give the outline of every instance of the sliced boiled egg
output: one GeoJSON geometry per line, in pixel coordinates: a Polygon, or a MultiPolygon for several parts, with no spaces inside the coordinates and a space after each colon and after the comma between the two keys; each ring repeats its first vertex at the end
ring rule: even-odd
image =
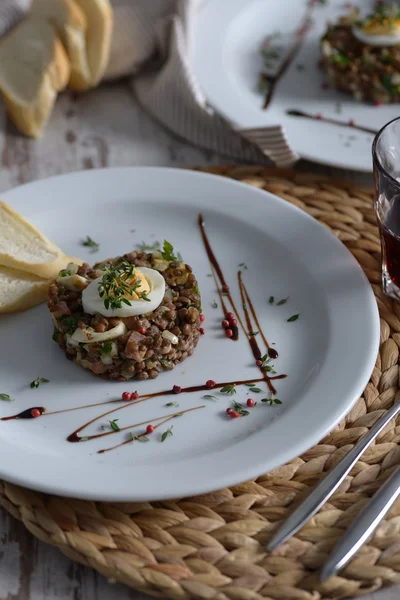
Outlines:
{"type": "Polygon", "coordinates": [[[132,294],[125,294],[123,298],[127,300],[129,304],[122,302],[119,308],[106,308],[104,302],[104,296],[100,298],[99,291],[99,285],[102,281],[102,277],[97,278],[90,283],[82,293],[82,304],[85,313],[92,314],[98,313],[107,317],[127,317],[146,314],[152,312],[158,308],[162,302],[165,294],[165,281],[162,275],[157,271],[153,269],[145,267],[141,267],[134,270],[134,276],[130,283],[140,282],[140,284],[132,294]]]}
{"type": "Polygon", "coordinates": [[[77,343],[94,343],[103,342],[115,339],[125,334],[127,330],[126,325],[122,321],[114,327],[104,332],[97,332],[91,327],[87,327],[83,329],[78,327],[72,335],[70,339],[71,340],[67,340],[68,345],[74,345],[77,343]]]}
{"type": "Polygon", "coordinates": [[[361,24],[353,25],[352,31],[354,36],[360,41],[368,45],[384,47],[400,45],[400,19],[396,19],[369,17],[361,24]]]}

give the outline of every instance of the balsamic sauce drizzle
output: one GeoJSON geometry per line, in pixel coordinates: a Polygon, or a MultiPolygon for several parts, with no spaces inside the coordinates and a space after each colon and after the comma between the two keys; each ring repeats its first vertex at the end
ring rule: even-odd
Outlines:
{"type": "Polygon", "coordinates": [[[297,117],[320,121],[347,128],[362,131],[371,134],[376,135],[378,132],[378,130],[371,129],[354,123],[346,122],[332,118],[324,117],[321,115],[315,115],[298,110],[294,109],[285,111],[287,115],[297,117]]]}
{"type": "MultiPolygon", "coordinates": [[[[209,242],[204,223],[203,215],[199,212],[198,219],[198,223],[207,255],[211,264],[213,277],[217,288],[223,312],[223,318],[225,318],[228,311],[225,303],[223,293],[229,301],[236,316],[237,320],[241,326],[242,330],[245,331],[245,328],[230,292],[228,284],[226,282],[221,268],[209,242]],[[220,291],[225,287],[229,290],[228,292],[224,292],[220,291]]],[[[239,336],[239,331],[237,326],[230,326],[233,333],[232,340],[236,341],[239,336]]]]}
{"type": "Polygon", "coordinates": [[[263,107],[264,110],[268,108],[271,102],[277,86],[299,52],[302,44],[309,30],[313,7],[313,2],[310,0],[304,17],[298,29],[295,34],[295,38],[277,72],[273,75],[269,75],[265,73],[262,74],[262,79],[269,84],[263,107]]]}

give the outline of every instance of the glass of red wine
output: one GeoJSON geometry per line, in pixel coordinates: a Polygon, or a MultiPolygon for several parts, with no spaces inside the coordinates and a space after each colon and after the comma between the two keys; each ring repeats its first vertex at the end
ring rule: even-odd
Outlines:
{"type": "Polygon", "coordinates": [[[380,231],[382,254],[382,286],[385,294],[400,301],[400,118],[397,118],[384,126],[375,137],[372,148],[375,185],[375,208],[380,231]]]}

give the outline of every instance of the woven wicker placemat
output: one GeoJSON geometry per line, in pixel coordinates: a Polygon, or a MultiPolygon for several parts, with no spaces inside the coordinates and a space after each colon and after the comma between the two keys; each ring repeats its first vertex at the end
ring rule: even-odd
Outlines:
{"type": "Polygon", "coordinates": [[[358,440],[392,404],[399,392],[400,305],[383,296],[380,286],[380,244],[372,203],[372,191],[317,175],[257,167],[215,167],[208,171],[240,180],[272,192],[301,208],[332,229],[358,260],[370,280],[378,301],[381,319],[381,345],[376,365],[363,395],[342,423],[316,446],[295,460],[255,480],[210,494],[187,499],[153,503],[99,503],[47,496],[0,481],[0,503],[15,517],[22,520],[31,533],[40,539],[56,546],[71,559],[92,567],[113,581],[118,581],[159,598],[205,600],[316,600],[354,597],[400,581],[400,501],[395,505],[372,539],[341,574],[322,585],[318,581],[318,571],[333,546],[357,513],[400,461],[400,426],[393,420],[366,452],[328,504],[293,538],[272,554],[265,553],[265,543],[299,497],[306,493],[358,440]]]}

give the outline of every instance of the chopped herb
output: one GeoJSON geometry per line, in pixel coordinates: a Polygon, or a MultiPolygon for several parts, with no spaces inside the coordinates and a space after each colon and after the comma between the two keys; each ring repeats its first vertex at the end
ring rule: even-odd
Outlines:
{"type": "Polygon", "coordinates": [[[235,411],[239,413],[242,416],[247,416],[249,415],[249,411],[248,411],[244,408],[242,404],[235,401],[233,401],[233,406],[235,411]]]}
{"type": "Polygon", "coordinates": [[[223,386],[220,390],[221,393],[227,393],[228,395],[232,395],[236,393],[236,389],[234,385],[225,385],[227,386],[223,386]]]}
{"type": "Polygon", "coordinates": [[[228,292],[221,292],[221,296],[224,296],[225,297],[229,295],[228,292]]]}
{"type": "Polygon", "coordinates": [[[63,277],[70,276],[72,275],[72,271],[70,270],[68,270],[64,269],[59,272],[59,277],[63,277]]]}
{"type": "Polygon", "coordinates": [[[263,391],[260,388],[256,387],[252,387],[248,390],[251,392],[256,393],[260,393],[263,391]]]}
{"type": "Polygon", "coordinates": [[[241,263],[240,264],[239,262],[238,267],[244,268],[242,269],[246,270],[248,269],[247,265],[243,262],[241,263]]]}
{"type": "Polygon", "coordinates": [[[273,304],[274,302],[274,296],[270,296],[269,299],[269,304],[273,304]]]}
{"type": "Polygon", "coordinates": [[[169,407],[172,406],[179,406],[179,403],[175,401],[172,401],[168,402],[165,406],[169,407]]]}
{"type": "Polygon", "coordinates": [[[169,369],[170,365],[170,364],[167,360],[163,359],[160,359],[160,362],[162,366],[166,369],[169,369]]]}
{"type": "Polygon", "coordinates": [[[99,243],[95,242],[90,236],[87,236],[85,240],[81,241],[83,246],[92,248],[92,251],[95,252],[99,250],[99,243]]]}
{"type": "Polygon", "coordinates": [[[258,335],[259,332],[257,331],[249,331],[249,335],[251,336],[255,336],[258,335]]]}
{"type": "Polygon", "coordinates": [[[82,320],[82,317],[78,316],[63,316],[61,319],[63,325],[65,325],[67,329],[66,332],[67,333],[71,335],[74,333],[77,327],[78,322],[82,320]]]}
{"type": "Polygon", "coordinates": [[[131,440],[132,442],[136,441],[143,442],[148,442],[150,441],[148,437],[143,435],[136,436],[131,432],[130,434],[132,439],[131,440]]]}
{"type": "Polygon", "coordinates": [[[300,314],[301,313],[293,315],[291,317],[287,319],[287,322],[293,322],[297,320],[299,318],[300,314]]]}
{"type": "Polygon", "coordinates": [[[331,55],[331,62],[344,67],[348,67],[351,63],[351,59],[343,53],[339,52],[337,52],[331,55]]]}
{"type": "Polygon", "coordinates": [[[171,426],[162,434],[161,438],[161,442],[164,442],[168,437],[173,435],[173,434],[172,430],[173,426],[171,426]]]}
{"type": "Polygon", "coordinates": [[[275,305],[279,306],[283,305],[288,301],[289,297],[287,297],[283,299],[276,303],[278,304],[275,305]]]}
{"type": "Polygon", "coordinates": [[[138,289],[141,285],[141,280],[135,280],[131,283],[134,277],[135,266],[124,259],[116,265],[112,266],[106,263],[103,268],[104,273],[98,286],[99,297],[103,299],[105,309],[114,309],[122,307],[122,303],[131,306],[131,302],[124,296],[135,293],[146,301],[150,301],[145,292],[139,292],[138,289]]]}
{"type": "Polygon", "coordinates": [[[267,403],[268,405],[277,404],[282,404],[281,400],[280,400],[276,398],[264,398],[260,401],[263,403],[267,403]]]}
{"type": "Polygon", "coordinates": [[[59,337],[61,333],[58,329],[55,329],[52,336],[53,341],[57,342],[59,337]]]}
{"type": "Polygon", "coordinates": [[[114,420],[110,420],[109,422],[110,426],[114,431],[119,432],[120,430],[120,428],[117,422],[120,419],[116,419],[114,420]]]}
{"type": "Polygon", "coordinates": [[[212,275],[213,274],[209,273],[208,272],[207,277],[212,277],[212,275]]]}
{"type": "Polygon", "coordinates": [[[218,401],[217,397],[213,395],[211,395],[207,394],[202,397],[205,399],[210,399],[208,400],[218,401]]]}
{"type": "Polygon", "coordinates": [[[0,393],[0,400],[11,402],[15,400],[9,396],[11,395],[9,395],[4,393],[0,393]]]}
{"type": "Polygon", "coordinates": [[[110,354],[112,350],[112,342],[110,341],[106,341],[108,342],[104,342],[99,349],[99,353],[102,355],[110,354]]]}
{"type": "Polygon", "coordinates": [[[173,418],[177,418],[183,416],[182,413],[179,413],[175,414],[173,418]]]}
{"type": "Polygon", "coordinates": [[[50,380],[40,377],[38,377],[38,378],[30,383],[30,388],[34,389],[39,387],[41,383],[48,383],[49,381],[50,380]]]}
{"type": "Polygon", "coordinates": [[[90,437],[86,436],[82,436],[84,437],[80,437],[79,440],[81,442],[86,442],[90,440],[90,437]]]}
{"type": "Polygon", "coordinates": [[[152,244],[147,244],[144,242],[143,242],[140,244],[138,244],[138,249],[142,250],[143,251],[152,251],[159,250],[160,248],[160,242],[157,241],[152,244]]]}
{"type": "Polygon", "coordinates": [[[165,261],[171,262],[176,260],[178,258],[174,255],[173,251],[174,249],[171,243],[170,243],[166,240],[164,240],[164,243],[162,252],[162,256],[165,261]]]}
{"type": "Polygon", "coordinates": [[[211,305],[213,308],[218,308],[218,303],[214,300],[211,305]]]}

